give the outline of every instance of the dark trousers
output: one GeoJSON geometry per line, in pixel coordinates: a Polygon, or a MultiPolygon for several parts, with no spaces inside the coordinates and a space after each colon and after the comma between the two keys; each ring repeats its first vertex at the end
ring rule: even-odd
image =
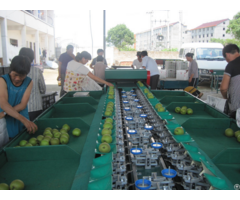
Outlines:
{"type": "Polygon", "coordinates": [[[32,121],[38,117],[43,111],[44,110],[38,110],[40,111],[29,112],[29,116],[31,122],[32,121]]]}
{"type": "Polygon", "coordinates": [[[152,90],[158,89],[157,88],[157,87],[159,79],[159,75],[153,75],[155,76],[151,76],[150,79],[150,86],[152,90]]]}
{"type": "MultiPolygon", "coordinates": [[[[198,78],[192,78],[192,80],[189,84],[189,86],[193,86],[191,87],[197,88],[197,86],[198,78]]],[[[193,96],[197,96],[201,93],[197,90],[191,94],[195,95],[193,96]]]]}
{"type": "Polygon", "coordinates": [[[65,74],[61,74],[61,86],[60,97],[61,97],[66,93],[63,89],[64,86],[65,74]]]}

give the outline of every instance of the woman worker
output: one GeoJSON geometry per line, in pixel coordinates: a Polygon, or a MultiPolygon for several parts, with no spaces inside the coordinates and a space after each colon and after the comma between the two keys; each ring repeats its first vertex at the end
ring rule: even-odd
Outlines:
{"type": "Polygon", "coordinates": [[[189,70],[186,71],[188,71],[189,81],[189,86],[191,86],[192,87],[188,87],[184,90],[191,93],[199,98],[201,98],[203,95],[204,94],[200,92],[196,89],[198,80],[198,66],[197,62],[193,59],[194,54],[192,53],[188,53],[184,56],[186,56],[187,61],[189,61],[189,70]]]}
{"type": "MultiPolygon", "coordinates": [[[[78,83],[73,81],[71,77],[71,74],[74,73],[75,78],[76,76],[85,75],[89,77],[95,81],[101,84],[105,84],[109,86],[113,86],[114,85],[92,74],[86,66],[84,66],[90,59],[91,61],[91,56],[88,52],[84,51],[81,53],[77,53],[77,54],[74,60],[70,61],[67,66],[66,73],[66,75],[64,83],[64,89],[65,91],[69,91],[69,86],[71,87],[78,84],[78,83]]],[[[79,89],[76,86],[77,90],[79,89]]],[[[75,90],[76,92],[76,89],[75,90]]]]}

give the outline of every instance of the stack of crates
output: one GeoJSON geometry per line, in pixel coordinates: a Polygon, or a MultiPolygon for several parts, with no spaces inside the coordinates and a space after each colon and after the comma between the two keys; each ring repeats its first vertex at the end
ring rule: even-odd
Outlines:
{"type": "Polygon", "coordinates": [[[167,78],[176,78],[176,62],[174,61],[166,61],[165,63],[166,77],[167,78]]]}
{"type": "Polygon", "coordinates": [[[185,71],[188,70],[188,62],[180,61],[176,61],[176,79],[179,80],[188,80],[188,72],[185,71]]]}
{"type": "Polygon", "coordinates": [[[176,70],[187,70],[188,68],[188,62],[180,61],[176,61],[176,70]]]}

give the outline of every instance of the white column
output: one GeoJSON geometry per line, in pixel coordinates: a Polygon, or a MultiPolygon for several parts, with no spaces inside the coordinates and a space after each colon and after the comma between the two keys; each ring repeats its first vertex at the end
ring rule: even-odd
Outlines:
{"type": "Polygon", "coordinates": [[[44,10],[44,19],[46,23],[48,19],[47,14],[47,10],[44,10]]]}
{"type": "Polygon", "coordinates": [[[49,44],[48,37],[47,33],[45,36],[45,47],[44,48],[47,52],[46,60],[47,62],[48,58],[50,56],[49,52],[50,54],[48,44],[49,44]]]}
{"type": "Polygon", "coordinates": [[[38,10],[34,10],[34,14],[37,18],[38,16],[38,10]]]}
{"type": "Polygon", "coordinates": [[[39,30],[37,30],[35,34],[35,53],[36,63],[39,64],[40,64],[39,48],[39,30]]]}
{"type": "Polygon", "coordinates": [[[25,47],[26,47],[26,27],[25,24],[22,28],[21,33],[22,41],[22,45],[20,46],[25,47]]]}
{"type": "Polygon", "coordinates": [[[1,23],[1,32],[2,46],[2,50],[3,62],[3,66],[7,67],[9,62],[8,51],[8,43],[7,28],[7,20],[8,19],[4,18],[0,21],[1,23]]]}

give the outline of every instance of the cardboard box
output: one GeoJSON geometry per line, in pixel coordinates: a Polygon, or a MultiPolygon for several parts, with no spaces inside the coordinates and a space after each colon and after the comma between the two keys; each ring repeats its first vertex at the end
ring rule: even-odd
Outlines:
{"type": "Polygon", "coordinates": [[[188,72],[185,71],[187,70],[176,70],[176,79],[179,80],[188,80],[189,79],[188,76],[188,72]]]}
{"type": "Polygon", "coordinates": [[[160,79],[166,79],[166,70],[159,70],[160,75],[160,79]]]}
{"type": "Polygon", "coordinates": [[[166,71],[166,77],[169,78],[176,78],[176,70],[173,70],[169,69],[167,70],[166,71]]]}

